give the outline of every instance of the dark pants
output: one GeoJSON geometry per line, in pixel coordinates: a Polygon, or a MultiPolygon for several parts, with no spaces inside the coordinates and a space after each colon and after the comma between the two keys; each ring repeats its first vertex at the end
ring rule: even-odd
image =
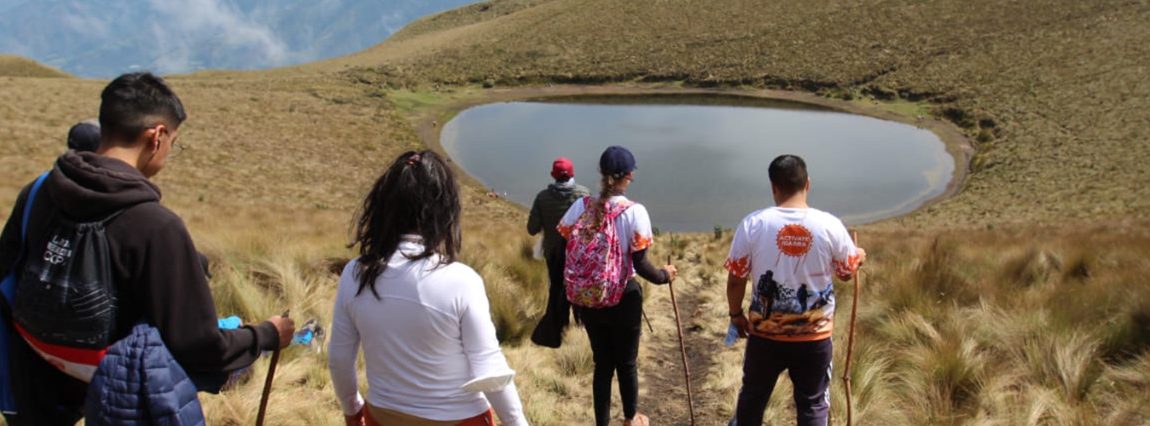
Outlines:
{"type": "Polygon", "coordinates": [[[87,384],[69,376],[47,362],[38,354],[17,334],[13,333],[9,336],[10,380],[20,415],[4,415],[7,424],[13,426],[73,426],[82,418],[87,389],[87,384]]]}
{"type": "Polygon", "coordinates": [[[642,294],[636,284],[626,292],[618,305],[603,309],[578,309],[592,348],[595,367],[593,385],[593,394],[596,422],[598,426],[610,425],[610,395],[613,376],[618,373],[620,392],[625,418],[630,419],[636,415],[638,394],[637,358],[641,332],[642,294]]]}
{"type": "MultiPolygon", "coordinates": [[[[556,348],[560,347],[563,335],[570,322],[571,306],[566,297],[565,283],[563,275],[565,266],[565,250],[558,248],[550,251],[547,255],[546,260],[549,282],[549,292],[548,303],[545,313],[536,327],[532,334],[531,339],[536,344],[547,347],[556,348]]],[[[576,311],[576,322],[580,321],[576,311]]]]}
{"type": "Polygon", "coordinates": [[[775,386],[779,374],[787,370],[794,386],[793,396],[797,413],[797,424],[801,426],[822,426],[827,424],[828,416],[833,348],[831,338],[810,342],[780,342],[751,336],[748,340],[744,364],[744,374],[736,411],[736,424],[740,426],[761,426],[765,409],[775,386]]]}
{"type": "Polygon", "coordinates": [[[8,363],[9,385],[15,396],[16,407],[20,414],[3,414],[6,423],[11,426],[20,426],[29,425],[36,426],[75,425],[84,415],[84,399],[87,395],[87,383],[75,379],[52,366],[30,347],[11,325],[11,310],[0,296],[0,327],[8,327],[8,363]]]}

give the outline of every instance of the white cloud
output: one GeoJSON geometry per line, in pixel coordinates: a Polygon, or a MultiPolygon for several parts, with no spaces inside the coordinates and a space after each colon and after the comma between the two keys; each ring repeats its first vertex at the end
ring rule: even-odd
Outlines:
{"type": "Polygon", "coordinates": [[[406,17],[402,12],[397,10],[393,12],[383,14],[380,18],[383,27],[388,35],[393,34],[407,24],[410,18],[406,17]]]}
{"type": "Polygon", "coordinates": [[[224,0],[149,0],[149,5],[155,12],[151,27],[156,47],[155,58],[155,70],[163,73],[192,71],[197,65],[197,56],[217,49],[227,52],[226,56],[234,56],[235,52],[242,52],[249,55],[251,65],[274,66],[287,64],[291,52],[286,44],[267,26],[242,15],[224,0]]]}
{"type": "Polygon", "coordinates": [[[109,32],[108,23],[102,21],[71,13],[66,13],[59,17],[61,25],[76,33],[89,38],[100,39],[105,39],[109,38],[109,32]]]}

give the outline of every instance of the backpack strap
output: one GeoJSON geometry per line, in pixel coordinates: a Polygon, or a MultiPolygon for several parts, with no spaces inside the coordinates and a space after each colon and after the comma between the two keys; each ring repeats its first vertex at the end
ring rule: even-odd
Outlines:
{"type": "Polygon", "coordinates": [[[0,293],[4,297],[6,302],[10,305],[14,296],[16,278],[16,273],[15,269],[18,265],[22,264],[24,260],[27,242],[27,230],[32,206],[41,186],[46,179],[50,172],[45,172],[34,181],[30,189],[24,205],[20,231],[21,238],[19,254],[8,277],[4,277],[3,283],[0,286],[0,293]]]}
{"type": "Polygon", "coordinates": [[[626,201],[628,202],[621,203],[614,206],[611,210],[606,213],[606,218],[613,220],[622,214],[628,209],[636,203],[630,201],[626,201]]]}
{"type": "Polygon", "coordinates": [[[23,244],[27,237],[27,230],[33,203],[43,183],[51,172],[45,172],[34,181],[27,197],[23,211],[21,227],[21,242],[23,244]]]}

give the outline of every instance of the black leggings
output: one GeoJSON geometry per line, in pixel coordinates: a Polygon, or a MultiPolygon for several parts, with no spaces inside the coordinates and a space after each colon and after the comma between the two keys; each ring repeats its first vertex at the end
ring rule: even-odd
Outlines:
{"type": "Polygon", "coordinates": [[[620,392],[625,418],[632,419],[636,415],[638,394],[637,360],[641,331],[641,322],[643,297],[637,283],[632,281],[619,304],[613,307],[602,309],[580,308],[580,314],[592,348],[595,367],[593,387],[595,417],[597,426],[606,426],[610,424],[610,394],[613,375],[618,374],[620,392]]]}

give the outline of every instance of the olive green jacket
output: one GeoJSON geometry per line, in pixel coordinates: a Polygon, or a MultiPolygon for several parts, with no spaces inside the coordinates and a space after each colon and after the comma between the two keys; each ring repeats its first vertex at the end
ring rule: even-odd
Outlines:
{"type": "Polygon", "coordinates": [[[542,245],[545,256],[549,256],[555,249],[564,250],[564,242],[556,227],[571,205],[582,198],[590,195],[590,191],[585,187],[572,183],[568,184],[554,183],[538,193],[532,205],[527,225],[528,232],[533,236],[543,231],[543,240],[542,245]]]}

